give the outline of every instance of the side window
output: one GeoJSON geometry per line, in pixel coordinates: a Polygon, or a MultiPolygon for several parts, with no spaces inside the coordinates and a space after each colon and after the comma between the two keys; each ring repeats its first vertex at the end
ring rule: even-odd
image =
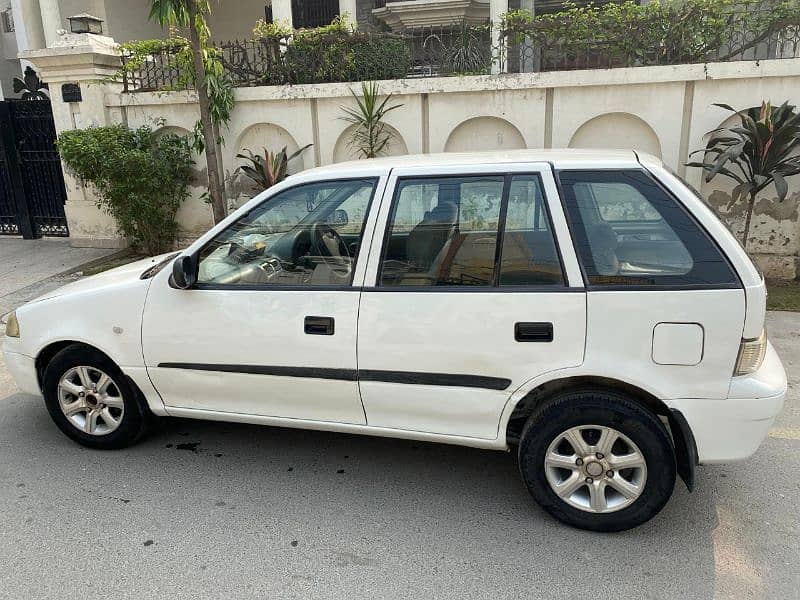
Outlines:
{"type": "Polygon", "coordinates": [[[376,179],[323,182],[303,185],[288,189],[268,199],[234,223],[206,245],[200,253],[198,283],[217,285],[347,286],[352,283],[353,271],[362,240],[363,227],[374,192],[376,179]]]}
{"type": "Polygon", "coordinates": [[[509,176],[487,176],[425,178],[401,180],[396,187],[381,264],[380,286],[455,286],[544,285],[563,284],[563,277],[540,180],[537,175],[509,176]]]}
{"type": "Polygon", "coordinates": [[[638,170],[609,171],[562,171],[558,174],[576,247],[591,284],[596,285],[676,286],[699,285],[735,285],[737,280],[729,264],[713,242],[690,214],[646,173],[638,170]]]}
{"type": "Polygon", "coordinates": [[[493,284],[497,237],[504,182],[503,176],[456,177],[413,179],[401,180],[397,185],[385,244],[381,274],[381,286],[489,286],[493,284]]]}

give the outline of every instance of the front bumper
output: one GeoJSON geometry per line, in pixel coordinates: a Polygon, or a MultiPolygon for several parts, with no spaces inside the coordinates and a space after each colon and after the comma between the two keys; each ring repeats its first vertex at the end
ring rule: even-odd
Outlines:
{"type": "Polygon", "coordinates": [[[8,351],[3,351],[3,357],[6,367],[20,389],[24,392],[35,395],[41,395],[35,364],[35,359],[25,355],[8,351]]]}
{"type": "Polygon", "coordinates": [[[785,401],[787,386],[786,374],[774,348],[769,344],[762,367],[751,376],[733,377],[728,398],[719,400],[701,399],[676,399],[665,402],[669,407],[680,411],[688,423],[696,443],[698,459],[701,464],[726,463],[745,459],[754,454],[768,434],[785,401]]]}

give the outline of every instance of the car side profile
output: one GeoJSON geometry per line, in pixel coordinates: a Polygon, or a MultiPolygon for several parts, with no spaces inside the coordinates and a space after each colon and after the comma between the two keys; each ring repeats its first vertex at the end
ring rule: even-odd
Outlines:
{"type": "Polygon", "coordinates": [[[655,158],[630,151],[554,150],[396,157],[331,165],[297,174],[254,198],[180,253],[134,263],[72,284],[19,308],[8,317],[3,348],[6,364],[22,390],[42,396],[55,424],[74,441],[93,448],[121,448],[136,442],[156,417],[173,416],[395,437],[517,452],[521,477],[536,501],[557,519],[580,528],[610,532],[635,527],[657,514],[670,498],[678,474],[691,490],[697,465],[743,460],[756,452],[783,404],[787,386],[785,371],[765,332],[766,289],[762,276],[737,241],[697,194],[655,158]]]}

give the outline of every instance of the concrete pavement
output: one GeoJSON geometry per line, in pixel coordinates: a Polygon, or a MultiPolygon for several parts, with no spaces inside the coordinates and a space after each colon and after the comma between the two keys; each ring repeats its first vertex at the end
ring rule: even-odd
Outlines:
{"type": "Polygon", "coordinates": [[[791,378],[790,399],[768,439],[754,457],[740,464],[699,468],[696,491],[691,494],[679,483],[670,503],[656,519],[635,530],[619,534],[594,534],[564,527],[536,507],[519,480],[515,459],[509,454],[397,440],[209,422],[171,420],[136,447],[118,452],[96,452],[74,445],[53,426],[40,400],[17,392],[0,365],[0,598],[375,598],[720,599],[800,599],[800,313],[770,313],[768,327],[791,378]]]}
{"type": "Polygon", "coordinates": [[[89,262],[105,257],[118,251],[106,249],[71,247],[68,239],[47,238],[32,240],[25,240],[18,238],[0,237],[0,315],[29,300],[62,285],[76,277],[67,275],[55,277],[89,262]]]}

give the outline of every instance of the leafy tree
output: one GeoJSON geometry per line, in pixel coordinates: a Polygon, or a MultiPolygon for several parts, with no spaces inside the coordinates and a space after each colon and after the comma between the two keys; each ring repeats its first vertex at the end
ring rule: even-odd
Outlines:
{"type": "Polygon", "coordinates": [[[741,125],[727,128],[720,128],[709,132],[711,138],[707,147],[691,154],[704,153],[703,161],[687,163],[687,166],[698,167],[706,170],[705,181],[709,182],[718,175],[728,177],[737,183],[733,190],[730,205],[746,199],[746,214],[742,243],[746,247],[748,239],[754,206],[757,194],[774,183],[779,201],[783,201],[789,192],[786,178],[800,174],[800,113],[795,112],[795,107],[785,102],[775,109],[767,100],[761,106],[737,111],[726,104],[715,104],[739,116],[741,125]]]}
{"type": "Polygon", "coordinates": [[[210,30],[205,17],[211,12],[210,0],[151,0],[150,18],[165,27],[180,27],[188,29],[192,60],[189,66],[193,71],[194,86],[197,92],[200,111],[200,120],[196,129],[201,131],[201,135],[196,135],[196,140],[202,139],[201,148],[205,153],[209,184],[209,194],[215,222],[221,221],[226,215],[224,188],[221,176],[221,158],[218,151],[219,125],[227,121],[233,105],[233,91],[227,80],[218,50],[210,45],[210,30]]]}

